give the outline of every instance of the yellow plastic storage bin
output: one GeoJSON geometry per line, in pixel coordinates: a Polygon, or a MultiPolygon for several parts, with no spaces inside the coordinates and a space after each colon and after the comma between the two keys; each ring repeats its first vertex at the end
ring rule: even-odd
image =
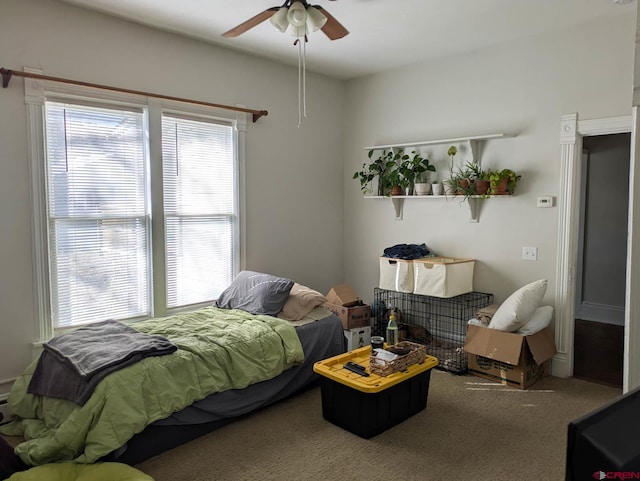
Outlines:
{"type": "Polygon", "coordinates": [[[323,419],[364,438],[370,438],[398,424],[426,408],[431,370],[438,365],[438,360],[434,357],[426,355],[423,362],[409,366],[405,371],[397,372],[384,377],[370,372],[369,367],[371,348],[368,346],[315,363],[313,371],[320,375],[323,419]],[[364,367],[368,376],[363,376],[343,368],[349,362],[353,362],[364,367]]]}

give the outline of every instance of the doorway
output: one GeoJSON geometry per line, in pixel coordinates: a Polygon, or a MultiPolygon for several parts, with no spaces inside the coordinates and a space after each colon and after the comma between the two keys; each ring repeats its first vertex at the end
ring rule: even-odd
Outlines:
{"type": "Polygon", "coordinates": [[[618,387],[623,387],[624,338],[629,188],[629,167],[631,136],[627,133],[588,136],[583,138],[581,177],[577,275],[575,303],[574,347],[574,376],[588,380],[618,387]]]}

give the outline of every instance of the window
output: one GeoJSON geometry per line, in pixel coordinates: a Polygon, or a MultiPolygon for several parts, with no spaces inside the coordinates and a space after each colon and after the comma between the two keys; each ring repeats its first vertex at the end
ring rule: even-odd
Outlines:
{"type": "Polygon", "coordinates": [[[125,319],[150,315],[150,248],[148,235],[150,215],[147,199],[147,167],[144,137],[143,112],[90,107],[49,102],[46,106],[46,136],[50,261],[50,283],[53,323],[60,327],[109,319],[125,319]]]}
{"type": "Polygon", "coordinates": [[[162,123],[163,140],[162,144],[163,162],[166,267],[167,277],[167,296],[168,308],[203,302],[214,299],[229,285],[233,277],[234,171],[232,126],[164,115],[162,123]]]}
{"type": "Polygon", "coordinates": [[[172,311],[211,303],[229,285],[240,266],[239,167],[240,163],[238,125],[244,126],[243,117],[236,119],[215,118],[203,108],[177,110],[174,103],[167,109],[158,102],[151,105],[100,98],[70,97],[55,92],[48,98],[43,91],[41,103],[33,103],[33,94],[27,97],[31,131],[34,202],[34,239],[38,290],[41,340],[49,339],[55,329],[110,319],[123,320],[165,315],[172,311]]]}

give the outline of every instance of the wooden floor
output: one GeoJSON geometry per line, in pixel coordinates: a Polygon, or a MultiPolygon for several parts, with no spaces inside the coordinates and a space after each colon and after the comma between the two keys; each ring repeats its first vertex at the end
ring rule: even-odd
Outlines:
{"type": "Polygon", "coordinates": [[[624,332],[624,327],[596,322],[581,320],[576,320],[574,338],[574,377],[615,387],[622,388],[623,376],[624,332]]]}

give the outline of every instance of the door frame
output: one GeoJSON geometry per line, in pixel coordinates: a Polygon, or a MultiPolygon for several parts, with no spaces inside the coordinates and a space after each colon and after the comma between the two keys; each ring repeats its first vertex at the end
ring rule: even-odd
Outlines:
{"type": "MultiPolygon", "coordinates": [[[[580,159],[581,171],[578,202],[579,216],[578,242],[576,262],[576,285],[574,309],[574,318],[583,320],[599,322],[615,326],[623,327],[625,323],[624,318],[624,298],[622,306],[591,302],[581,302],[583,291],[584,260],[585,222],[587,211],[586,205],[587,201],[587,184],[589,176],[588,158],[590,154],[584,147],[584,139],[585,135],[581,136],[582,141],[582,145],[578,154],[580,159]]],[[[628,205],[629,195],[627,194],[626,201],[628,205]]],[[[624,133],[620,135],[631,135],[628,133],[624,133]]]]}
{"type": "Polygon", "coordinates": [[[568,377],[573,375],[575,302],[580,202],[582,138],[586,136],[631,133],[630,181],[626,293],[625,298],[625,348],[623,382],[623,391],[626,392],[640,385],[640,368],[634,365],[635,354],[640,350],[640,322],[635,314],[640,306],[640,275],[640,251],[633,250],[634,239],[640,239],[640,179],[633,174],[640,171],[637,152],[640,148],[636,134],[640,120],[635,106],[632,115],[579,121],[577,113],[562,115],[560,123],[560,139],[561,149],[560,180],[558,202],[558,230],[555,305],[555,337],[558,354],[554,355],[553,376],[568,377]],[[637,203],[638,209],[632,209],[637,203]]]}

